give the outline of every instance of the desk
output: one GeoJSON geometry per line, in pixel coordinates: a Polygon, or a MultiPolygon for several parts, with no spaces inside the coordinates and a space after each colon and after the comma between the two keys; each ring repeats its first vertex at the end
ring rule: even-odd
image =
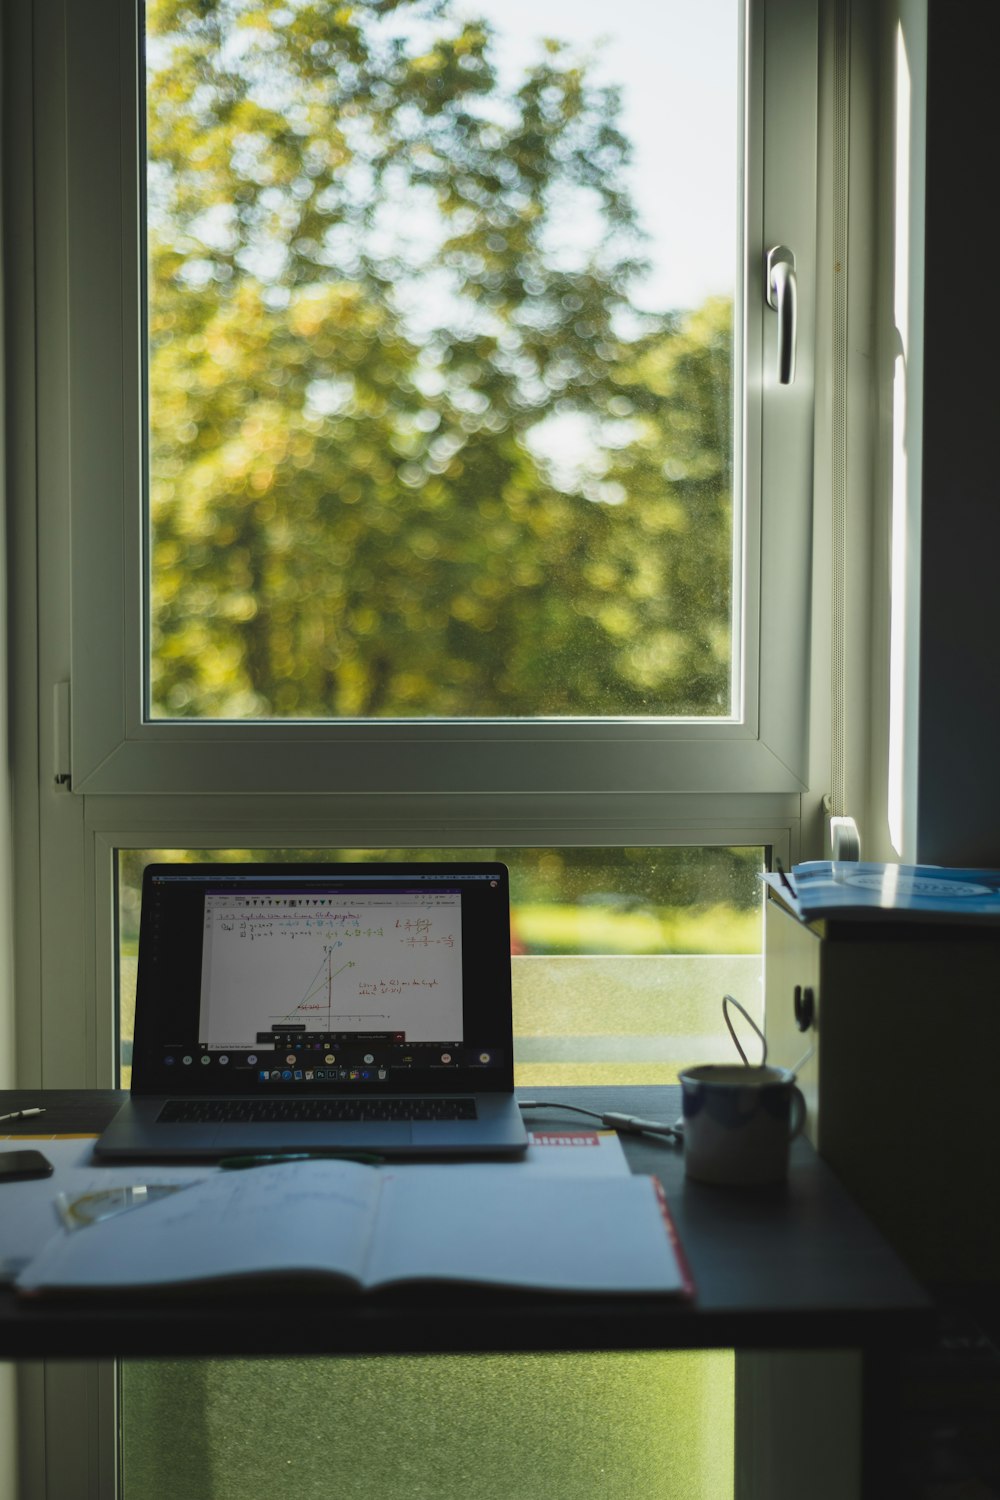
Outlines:
{"type": "MultiPolygon", "coordinates": [[[[898,1351],[932,1338],[935,1316],[930,1300],[806,1141],[793,1142],[790,1181],[782,1189],[741,1193],[685,1181],[680,1152],[652,1138],[622,1137],[632,1170],[653,1173],[662,1181],[698,1292],[691,1305],[647,1298],[602,1299],[479,1290],[429,1289],[416,1300],[396,1292],[353,1299],[330,1293],[334,1318],[289,1319],[281,1297],[192,1295],[161,1306],[154,1297],[131,1297],[121,1306],[92,1306],[81,1300],[24,1307],[9,1289],[0,1288],[0,1359],[356,1354],[735,1348],[755,1352],[747,1376],[754,1390],[752,1444],[763,1452],[788,1444],[787,1414],[769,1410],[768,1366],[759,1360],[760,1351],[854,1350],[865,1365],[865,1400],[880,1401],[888,1387],[881,1373],[898,1351]]],[[[0,1093],[0,1112],[41,1102],[46,1116],[4,1127],[21,1136],[100,1130],[123,1096],[116,1092],[0,1093]]],[[[542,1090],[541,1097],[603,1111],[614,1109],[672,1122],[680,1112],[679,1088],[570,1088],[542,1090]]],[[[583,1117],[538,1111],[528,1117],[540,1125],[583,1126],[583,1117]]],[[[824,1420],[820,1391],[808,1392],[817,1420],[824,1420]]],[[[839,1446],[852,1415],[837,1416],[839,1446]]],[[[869,1438],[885,1426],[882,1416],[867,1423],[869,1438]]],[[[786,1492],[771,1475],[769,1500],[786,1492]]],[[[790,1493],[803,1493],[800,1466],[790,1493]]],[[[855,1387],[845,1395],[848,1408],[859,1393],[855,1387]]],[[[828,1490],[806,1485],[817,1498],[828,1490]]],[[[880,1467],[871,1453],[870,1473],[880,1467]]]]}

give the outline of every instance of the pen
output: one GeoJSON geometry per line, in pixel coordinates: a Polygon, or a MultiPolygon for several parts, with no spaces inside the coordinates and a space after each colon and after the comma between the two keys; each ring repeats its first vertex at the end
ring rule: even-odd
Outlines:
{"type": "Polygon", "coordinates": [[[44,1108],[40,1107],[31,1107],[25,1109],[17,1110],[0,1116],[0,1122],[17,1120],[40,1115],[46,1112],[44,1108]]]}
{"type": "Polygon", "coordinates": [[[239,1170],[273,1164],[312,1160],[327,1160],[350,1161],[371,1165],[381,1165],[383,1158],[374,1155],[358,1153],[354,1154],[312,1153],[285,1153],[258,1156],[248,1155],[230,1157],[221,1159],[218,1164],[221,1170],[239,1170]]]}

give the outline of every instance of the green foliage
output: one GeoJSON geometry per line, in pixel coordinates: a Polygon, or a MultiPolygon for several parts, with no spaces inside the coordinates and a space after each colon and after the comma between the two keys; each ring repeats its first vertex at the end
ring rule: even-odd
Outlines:
{"type": "Polygon", "coordinates": [[[513,88],[499,83],[486,22],[452,18],[446,0],[372,0],[342,5],[269,0],[153,0],[148,9],[152,698],[157,714],[200,717],[489,716],[604,714],[726,714],[730,704],[732,309],[720,299],[691,314],[638,315],[629,298],[641,269],[641,235],[628,192],[629,143],[618,127],[619,99],[554,41],[513,88]],[[571,420],[585,436],[569,473],[540,457],[547,433],[571,420]]]}

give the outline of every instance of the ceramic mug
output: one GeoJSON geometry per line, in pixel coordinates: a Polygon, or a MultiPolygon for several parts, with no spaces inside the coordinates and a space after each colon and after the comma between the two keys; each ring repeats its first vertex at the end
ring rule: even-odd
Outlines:
{"type": "Polygon", "coordinates": [[[805,1122],[806,1104],[790,1070],[767,1065],[755,1066],[726,1064],[691,1067],[679,1073],[683,1099],[685,1174],[697,1180],[725,1185],[762,1186],[781,1182],[787,1177],[790,1141],[800,1133],[805,1122]]]}

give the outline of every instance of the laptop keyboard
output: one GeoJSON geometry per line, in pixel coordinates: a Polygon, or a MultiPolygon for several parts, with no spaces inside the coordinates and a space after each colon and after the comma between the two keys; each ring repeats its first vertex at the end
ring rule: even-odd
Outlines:
{"type": "Polygon", "coordinates": [[[477,1119],[475,1099],[446,1097],[415,1099],[377,1098],[362,1099],[200,1100],[171,1100],[166,1103],[157,1118],[157,1123],[184,1123],[207,1124],[234,1123],[282,1123],[469,1120],[477,1119]]]}

